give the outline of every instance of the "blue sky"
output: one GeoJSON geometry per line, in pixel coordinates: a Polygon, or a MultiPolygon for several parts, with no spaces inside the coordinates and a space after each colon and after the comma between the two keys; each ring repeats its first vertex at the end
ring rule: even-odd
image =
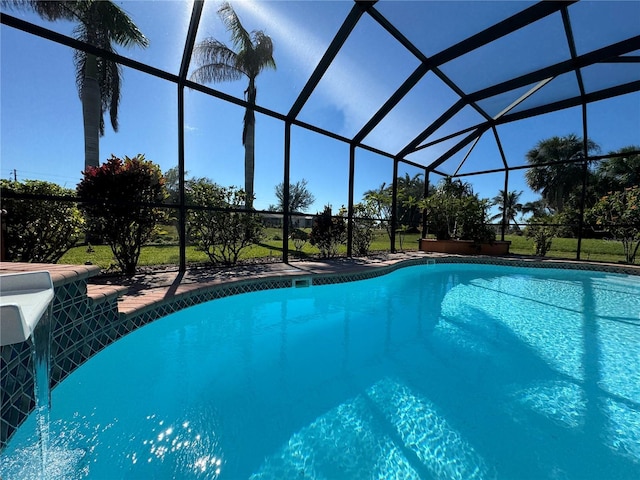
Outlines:
{"type": "MultiPolygon", "coordinates": [[[[83,167],[82,119],[70,49],[3,26],[1,30],[1,122],[0,177],[9,179],[15,168],[19,179],[33,178],[52,181],[73,189],[79,181],[83,167]]],[[[419,62],[365,14],[298,118],[348,137],[356,133],[417,66],[419,62]]],[[[242,1],[232,3],[247,30],[261,29],[273,38],[277,71],[264,71],[258,79],[258,104],[286,114],[350,9],[353,2],[242,1]]],[[[101,157],[144,154],[164,171],[177,165],[177,86],[124,67],[124,81],[117,134],[108,125],[100,146],[101,157]]],[[[194,91],[185,91],[185,137],[186,169],[191,176],[208,177],[222,185],[243,185],[243,148],[241,142],[243,109],[194,91]]],[[[376,7],[407,32],[409,39],[430,55],[459,41],[454,32],[473,33],[526,7],[532,2],[405,2],[381,1],[376,7]],[[438,18],[437,23],[422,25],[422,18],[438,18]],[[460,16],[461,7],[469,14],[460,16]]],[[[544,36],[536,26],[505,38],[502,44],[475,52],[442,67],[443,72],[471,91],[490,81],[500,81],[508,72],[519,74],[539,62],[563,60],[568,53],[558,46],[560,14],[546,20],[544,36]]],[[[317,201],[308,210],[313,213],[329,202],[335,209],[347,204],[349,146],[295,126],[292,131],[291,181],[306,180],[317,201]]],[[[118,50],[124,55],[177,74],[191,10],[190,1],[119,1],[151,42],[147,50],[118,50]]],[[[395,153],[459,98],[430,72],[386,119],[364,140],[366,144],[395,153]]],[[[605,2],[582,2],[571,9],[580,54],[600,47],[602,41],[620,40],[639,34],[640,2],[618,2],[613,17],[605,2]],[[598,34],[579,35],[597,27],[598,34]]],[[[605,153],[632,144],[640,145],[640,95],[636,93],[589,105],[588,111],[590,135],[605,153]]],[[[576,108],[503,126],[498,129],[510,165],[524,165],[526,153],[540,140],[555,135],[582,134],[581,110],[576,108]]],[[[265,115],[257,115],[255,208],[266,208],[275,202],[274,187],[283,180],[284,124],[265,115]]],[[[360,149],[356,154],[355,201],[360,200],[364,192],[392,180],[392,164],[388,159],[360,149]]],[[[460,172],[494,168],[502,165],[494,140],[488,134],[480,140],[460,172]]],[[[598,65],[585,74],[585,83],[596,89],[606,87],[607,79],[639,79],[638,64],[619,65],[602,70],[598,65]]],[[[216,14],[218,2],[207,1],[197,39],[211,36],[227,42],[228,36],[216,14]]],[[[503,186],[503,173],[467,178],[482,197],[494,197],[503,186]]],[[[74,26],[67,22],[46,22],[31,14],[8,12],[70,36],[74,26]]],[[[574,78],[558,78],[539,93],[549,97],[574,88],[574,78]]],[[[522,170],[511,173],[509,190],[524,190],[524,202],[538,197],[525,186],[522,170]]],[[[247,81],[210,85],[241,98],[247,81]]],[[[453,122],[458,129],[477,121],[477,113],[466,108],[453,122]]],[[[448,144],[409,157],[417,161],[436,159],[448,144]]],[[[454,171],[467,149],[442,166],[454,171]]],[[[419,170],[403,165],[399,174],[415,175],[419,170]]],[[[498,106],[509,99],[489,99],[498,106]]]]}

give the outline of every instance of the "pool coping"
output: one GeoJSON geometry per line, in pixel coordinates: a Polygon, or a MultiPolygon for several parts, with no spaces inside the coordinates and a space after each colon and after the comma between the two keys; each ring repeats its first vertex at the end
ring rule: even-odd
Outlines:
{"type": "Polygon", "coordinates": [[[182,274],[176,271],[151,274],[144,274],[127,279],[120,277],[109,278],[105,277],[98,280],[103,286],[126,286],[127,290],[119,299],[118,308],[121,314],[128,316],[137,315],[161,305],[166,305],[183,298],[192,298],[206,291],[232,285],[240,286],[272,281],[277,279],[293,281],[302,277],[309,277],[313,285],[353,281],[383,275],[402,267],[432,263],[469,263],[542,268],[553,268],[587,270],[635,275],[640,275],[640,265],[633,265],[524,256],[496,256],[439,254],[420,252],[403,252],[405,253],[384,254],[363,258],[342,258],[294,261],[287,264],[281,263],[236,266],[227,268],[190,270],[182,274]]]}

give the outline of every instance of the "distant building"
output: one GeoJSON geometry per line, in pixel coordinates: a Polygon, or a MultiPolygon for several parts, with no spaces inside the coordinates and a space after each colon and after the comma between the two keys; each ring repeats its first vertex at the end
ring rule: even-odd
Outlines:
{"type": "MultiPolygon", "coordinates": [[[[276,228],[283,228],[283,215],[278,213],[263,213],[262,217],[265,227],[276,228]]],[[[312,226],[314,215],[297,214],[292,217],[292,224],[294,228],[311,228],[312,226]]]]}

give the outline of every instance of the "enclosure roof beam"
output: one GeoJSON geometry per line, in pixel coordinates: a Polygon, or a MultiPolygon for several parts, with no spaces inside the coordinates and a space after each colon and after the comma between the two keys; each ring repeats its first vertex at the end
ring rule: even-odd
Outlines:
{"type": "Polygon", "coordinates": [[[438,167],[463,148],[467,145],[475,140],[485,133],[491,126],[487,123],[482,125],[476,130],[459,142],[453,147],[442,155],[436,160],[427,166],[426,165],[427,170],[432,170],[438,167]]]}
{"type": "Polygon", "coordinates": [[[366,9],[370,6],[370,2],[356,2],[349,13],[324,54],[288,113],[287,118],[290,122],[296,119],[304,106],[335,58],[360,19],[366,9]]]}
{"type": "Polygon", "coordinates": [[[473,142],[473,143],[459,164],[455,171],[453,176],[455,176],[459,171],[462,167],[482,137],[479,135],[473,142]]]}
{"type": "Polygon", "coordinates": [[[503,109],[503,110],[493,117],[493,120],[496,120],[500,118],[516,107],[547,84],[555,78],[551,77],[546,79],[545,79],[535,85],[521,96],[509,105],[503,109]]]}
{"type": "MultiPolygon", "coordinates": [[[[598,49],[573,59],[561,62],[475,92],[466,96],[466,102],[476,102],[518,88],[534,83],[538,83],[537,88],[543,87],[540,83],[573,70],[617,58],[621,55],[640,49],[640,36],[635,36],[600,49],[598,49]]],[[[464,103],[458,102],[407,145],[398,155],[404,156],[420,149],[419,144],[426,139],[464,107],[464,103]]],[[[540,107],[537,109],[546,109],[550,112],[580,104],[580,97],[571,99],[540,107]],[[562,107],[563,102],[568,102],[567,107],[562,107]]],[[[496,123],[501,124],[506,123],[503,118],[514,119],[519,118],[512,115],[507,115],[505,111],[496,123]]],[[[622,86],[621,93],[612,93],[609,97],[628,93],[627,88],[636,82],[622,86]]],[[[594,98],[594,93],[584,95],[585,99],[594,98]]],[[[535,113],[536,109],[532,109],[531,117],[541,113],[535,113]]],[[[603,92],[614,90],[620,87],[614,87],[603,92]]],[[[596,100],[586,100],[587,103],[596,100]]],[[[606,96],[599,99],[610,98],[606,96]]]]}
{"type": "Polygon", "coordinates": [[[398,158],[398,161],[405,164],[422,170],[426,167],[422,164],[405,159],[401,158],[398,158]]]}
{"type": "Polygon", "coordinates": [[[430,61],[433,66],[439,66],[516,31],[560,10],[576,2],[577,0],[569,1],[542,1],[470,37],[454,45],[431,57],[430,61]]]}
{"type": "Polygon", "coordinates": [[[403,46],[417,58],[421,63],[375,114],[369,120],[357,134],[353,137],[353,143],[360,143],[386,116],[419,81],[430,69],[431,65],[427,57],[392,24],[376,9],[372,7],[366,12],[403,46]]]}
{"type": "MultiPolygon", "coordinates": [[[[495,125],[499,125],[561,110],[582,105],[583,103],[587,104],[618,96],[640,91],[640,80],[632,82],[579,96],[510,114],[506,114],[495,122],[495,125]]],[[[481,135],[489,128],[494,126],[490,122],[477,126],[477,130],[468,136],[426,168],[432,170],[443,163],[467,144],[474,140],[477,136],[481,135]]],[[[495,172],[504,171],[504,169],[490,170],[492,171],[475,172],[475,174],[493,173],[495,172]]],[[[450,138],[463,133],[459,132],[450,136],[450,138]]],[[[468,176],[469,174],[460,174],[456,176],[468,176]]],[[[516,169],[516,167],[509,167],[509,169],[516,169]]],[[[432,145],[438,142],[433,142],[432,145]]]]}
{"type": "Polygon", "coordinates": [[[468,104],[462,99],[460,99],[428,127],[416,137],[396,155],[400,157],[403,157],[410,153],[412,153],[418,145],[436,131],[468,104]]]}
{"type": "Polygon", "coordinates": [[[358,133],[353,138],[354,143],[360,143],[384,118],[418,82],[429,70],[427,66],[422,62],[414,71],[375,114],[370,119],[358,133]]]}
{"type": "Polygon", "coordinates": [[[389,33],[422,63],[405,82],[399,88],[354,138],[354,143],[362,141],[405,96],[430,69],[435,75],[467,103],[477,110],[479,114],[489,121],[490,117],[476,103],[468,100],[466,94],[450,79],[425,55],[379,12],[374,7],[368,10],[369,15],[373,18],[389,33]]]}
{"type": "Polygon", "coordinates": [[[425,144],[423,144],[415,148],[412,153],[418,152],[419,151],[449,140],[464,134],[475,130],[485,123],[483,122],[466,128],[464,129],[440,138],[425,144]]]}
{"type": "Polygon", "coordinates": [[[509,80],[477,91],[467,95],[473,101],[478,101],[504,93],[508,91],[542,81],[548,78],[556,77],[574,70],[577,68],[583,68],[598,63],[611,61],[614,58],[624,58],[619,56],[640,49],[640,35],[638,35],[579,56],[574,59],[567,60],[509,80]]]}
{"type": "MultiPolygon", "coordinates": [[[[580,92],[581,96],[584,96],[586,92],[585,89],[581,71],[580,67],[577,66],[576,60],[578,56],[573,32],[570,20],[570,17],[567,8],[562,8],[562,17],[565,33],[570,51],[572,62],[576,65],[574,69],[580,92]]],[[[586,134],[582,137],[586,139],[586,134]]]]}
{"type": "Polygon", "coordinates": [[[585,94],[584,97],[579,96],[551,103],[521,111],[505,115],[496,121],[497,125],[509,123],[515,121],[557,111],[581,105],[583,102],[587,104],[603,100],[610,98],[640,91],[640,80],[635,81],[601,90],[585,94]]]}
{"type": "MultiPolygon", "coordinates": [[[[374,18],[408,49],[412,52],[443,81],[461,97],[463,103],[458,110],[470,103],[478,112],[488,120],[491,118],[475,104],[477,100],[464,94],[459,87],[441,72],[436,67],[509,34],[549,15],[574,2],[554,1],[544,1],[536,4],[448,48],[428,59],[412,45],[375,9],[371,8],[369,13],[374,18]]],[[[402,149],[397,155],[401,157],[413,151],[417,146],[442,125],[440,117],[429,127],[402,149]]],[[[449,115],[449,111],[442,116],[449,115]]],[[[446,120],[451,119],[450,115],[446,120]]]]}
{"type": "MultiPolygon", "coordinates": [[[[598,63],[613,61],[625,53],[640,49],[640,36],[636,36],[577,57],[573,60],[564,61],[559,63],[472,93],[466,97],[471,101],[479,101],[518,88],[537,82],[547,82],[551,78],[581,68],[598,63]]],[[[522,118],[526,118],[579,105],[581,101],[581,96],[526,110],[528,115],[522,115],[524,111],[512,114],[503,113],[501,117],[496,119],[496,124],[502,124],[522,118]]],[[[417,146],[432,134],[452,117],[450,109],[438,119],[410,143],[399,155],[406,155],[439,142],[439,140],[423,146],[417,146]]],[[[584,100],[588,103],[640,90],[636,85],[638,81],[625,84],[596,92],[585,94],[584,100]]],[[[449,139],[466,131],[462,130],[449,136],[449,139]]],[[[543,86],[538,83],[537,88],[543,86]]]]}
{"type": "Polygon", "coordinates": [[[198,28],[204,4],[204,0],[195,0],[193,6],[192,13],[187,33],[183,55],[179,72],[179,77],[182,82],[186,79],[195,43],[198,28]]]}
{"type": "MultiPolygon", "coordinates": [[[[482,171],[468,172],[451,176],[456,178],[473,176],[478,175],[504,172],[506,170],[512,171],[532,168],[531,165],[526,164],[524,165],[519,165],[506,168],[500,168],[482,171]]],[[[609,154],[596,156],[591,156],[587,157],[587,161],[598,161],[618,157],[640,155],[640,149],[628,152],[614,152],[609,154]]],[[[584,158],[580,157],[580,158],[541,163],[536,165],[536,168],[561,165],[569,163],[580,163],[584,161],[584,158]]]]}
{"type": "Polygon", "coordinates": [[[497,146],[501,157],[502,162],[504,166],[505,170],[508,170],[509,165],[508,164],[505,153],[504,152],[501,140],[496,128],[495,125],[492,128],[492,129],[496,143],[497,146]]]}
{"type": "MultiPolygon", "coordinates": [[[[438,68],[438,64],[430,59],[421,51],[416,47],[394,26],[376,9],[371,8],[368,13],[396,39],[406,48],[420,60],[425,68],[432,71],[436,76],[468,104],[472,106],[477,112],[487,120],[490,119],[489,115],[474,102],[469,100],[465,92],[438,68]]],[[[519,21],[506,22],[513,28],[518,28],[519,21]]],[[[401,98],[396,99],[397,104],[400,100],[409,91],[405,91],[401,98]]],[[[505,35],[511,32],[505,31],[505,35]]]]}
{"type": "MultiPolygon", "coordinates": [[[[246,101],[215,89],[180,77],[180,76],[148,65],[110,51],[102,49],[51,30],[41,27],[4,13],[0,11],[0,23],[24,32],[82,51],[107,59],[141,72],[178,84],[182,83],[185,87],[245,108],[250,105],[246,101]]],[[[292,124],[339,141],[349,144],[351,140],[343,136],[299,120],[292,120],[292,124]]],[[[254,104],[252,108],[257,112],[282,121],[286,120],[286,115],[254,104]]],[[[392,154],[361,143],[359,147],[389,158],[395,158],[392,154]]]]}
{"type": "Polygon", "coordinates": [[[178,83],[178,76],[160,69],[151,66],[131,59],[110,51],[93,46],[62,34],[28,22],[2,12],[0,12],[0,23],[33,35],[79,50],[92,54],[151,75],[160,78],[176,83],[178,83]]]}
{"type": "Polygon", "coordinates": [[[640,63],[640,56],[638,55],[624,55],[617,57],[608,59],[601,62],[602,63],[640,63]]]}

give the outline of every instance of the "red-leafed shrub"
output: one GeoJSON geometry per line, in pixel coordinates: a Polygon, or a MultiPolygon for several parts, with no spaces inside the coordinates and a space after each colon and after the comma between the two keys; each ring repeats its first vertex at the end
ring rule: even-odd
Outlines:
{"type": "Polygon", "coordinates": [[[78,196],[82,202],[81,209],[85,212],[88,234],[101,238],[109,245],[122,271],[129,275],[135,273],[142,245],[149,240],[157,223],[163,216],[163,211],[155,205],[161,203],[166,197],[163,177],[160,168],[140,154],[132,158],[125,156],[123,160],[112,155],[110,159],[99,167],[90,167],[83,173],[84,177],[77,187],[78,196]]]}

